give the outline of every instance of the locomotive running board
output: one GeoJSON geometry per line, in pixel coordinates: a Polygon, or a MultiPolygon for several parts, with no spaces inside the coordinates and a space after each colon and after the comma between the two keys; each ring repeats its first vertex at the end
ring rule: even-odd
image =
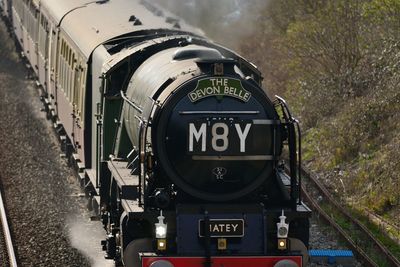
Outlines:
{"type": "Polygon", "coordinates": [[[131,170],[127,168],[128,162],[126,161],[121,161],[111,160],[107,161],[107,165],[119,188],[121,193],[121,199],[130,200],[134,200],[138,199],[139,195],[138,186],[139,188],[139,176],[131,174],[131,170]]]}

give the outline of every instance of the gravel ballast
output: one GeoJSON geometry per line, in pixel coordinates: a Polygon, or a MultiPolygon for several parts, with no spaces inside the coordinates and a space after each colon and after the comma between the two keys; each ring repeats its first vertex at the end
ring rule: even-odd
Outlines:
{"type": "Polygon", "coordinates": [[[3,21],[0,22],[0,170],[1,184],[3,188],[15,244],[20,266],[72,266],[76,267],[95,266],[110,266],[110,261],[103,260],[99,242],[103,234],[100,222],[89,222],[90,214],[85,210],[86,199],[82,195],[78,184],[71,169],[60,156],[61,152],[59,143],[49,121],[45,120],[45,114],[40,111],[42,104],[39,99],[39,93],[34,82],[29,79],[31,72],[26,68],[24,63],[16,53],[13,42],[8,35],[3,21]]]}

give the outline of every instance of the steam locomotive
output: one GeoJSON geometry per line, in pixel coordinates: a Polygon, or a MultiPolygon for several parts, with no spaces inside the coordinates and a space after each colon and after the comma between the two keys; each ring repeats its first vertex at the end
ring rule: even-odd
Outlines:
{"type": "Polygon", "coordinates": [[[236,53],[207,39],[201,31],[186,24],[178,18],[148,1],[130,0],[0,0],[3,15],[7,18],[23,54],[30,64],[42,89],[46,111],[60,137],[64,151],[75,167],[81,183],[89,197],[89,205],[101,220],[106,230],[106,239],[102,242],[107,257],[114,260],[116,264],[129,267],[232,266],[306,266],[310,210],[301,202],[300,187],[300,134],[298,123],[282,98],[270,99],[262,88],[262,76],[254,65],[236,53]],[[281,157],[284,150],[287,155],[289,171],[285,171],[285,164],[281,157]]]}

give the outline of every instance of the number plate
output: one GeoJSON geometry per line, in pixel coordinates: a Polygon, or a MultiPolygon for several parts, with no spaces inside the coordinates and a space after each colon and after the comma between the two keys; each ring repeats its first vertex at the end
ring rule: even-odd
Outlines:
{"type": "MultiPolygon", "coordinates": [[[[243,237],[244,235],[244,220],[242,219],[210,219],[209,224],[210,237],[243,237]]],[[[199,220],[199,234],[200,238],[205,236],[205,221],[203,220],[199,220]]]]}
{"type": "Polygon", "coordinates": [[[252,121],[219,120],[213,121],[208,121],[200,120],[195,122],[189,123],[188,128],[188,153],[192,155],[212,155],[216,154],[223,155],[242,155],[250,153],[254,150],[254,134],[255,128],[252,121]]]}

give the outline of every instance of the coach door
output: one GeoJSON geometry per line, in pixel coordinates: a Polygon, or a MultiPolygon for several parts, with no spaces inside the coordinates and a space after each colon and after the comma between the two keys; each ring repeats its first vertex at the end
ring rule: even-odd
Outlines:
{"type": "Polygon", "coordinates": [[[53,21],[49,20],[50,25],[49,34],[49,53],[48,57],[49,67],[46,73],[46,77],[47,85],[51,103],[54,108],[54,115],[58,115],[58,109],[56,104],[57,102],[56,78],[58,65],[58,60],[57,62],[58,54],[58,30],[53,21]]]}
{"type": "Polygon", "coordinates": [[[26,0],[24,27],[25,25],[24,38],[24,51],[35,73],[38,74],[38,49],[37,45],[38,41],[39,10],[38,1],[36,0],[26,0]]]}
{"type": "Polygon", "coordinates": [[[40,83],[42,84],[48,94],[49,92],[48,83],[46,83],[46,73],[49,68],[48,66],[49,62],[48,63],[49,37],[49,25],[48,20],[42,12],[40,15],[39,33],[38,52],[38,75],[40,83]]]}
{"type": "Polygon", "coordinates": [[[22,23],[23,25],[24,11],[24,2],[21,0],[15,0],[13,3],[12,21],[13,21],[15,36],[16,34],[16,38],[21,46],[22,48],[23,44],[23,28],[22,23]]]}
{"type": "Polygon", "coordinates": [[[74,142],[75,148],[77,152],[82,163],[85,163],[84,159],[84,100],[85,96],[84,93],[85,91],[86,65],[83,59],[78,56],[77,63],[75,69],[74,80],[73,101],[74,111],[73,122],[74,142]]]}

